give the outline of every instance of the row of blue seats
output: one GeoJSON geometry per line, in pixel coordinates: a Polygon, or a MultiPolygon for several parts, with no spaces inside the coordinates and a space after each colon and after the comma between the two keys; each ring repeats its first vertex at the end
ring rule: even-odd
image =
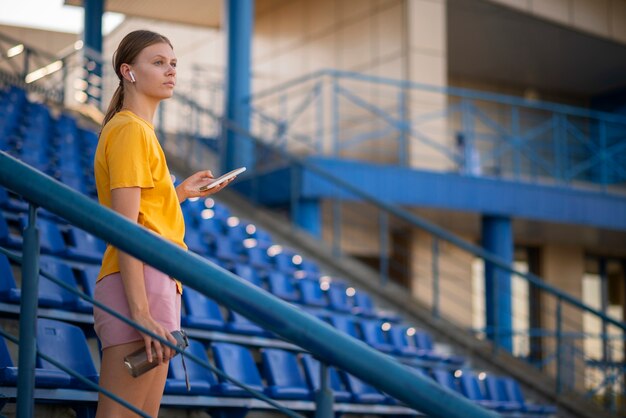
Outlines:
{"type": "MultiPolygon", "coordinates": [[[[442,356],[434,352],[432,341],[427,333],[420,331],[407,334],[408,327],[403,327],[397,324],[392,325],[381,320],[355,316],[345,313],[321,310],[311,311],[312,307],[300,306],[342,331],[371,345],[380,350],[391,354],[416,357],[432,361],[445,361],[456,364],[462,364],[462,358],[442,356]]],[[[182,322],[185,327],[203,330],[272,337],[272,335],[236,312],[222,308],[218,304],[192,288],[186,288],[183,294],[183,309],[182,322]]],[[[93,297],[95,282],[99,270],[98,266],[88,265],[71,266],[52,257],[42,256],[40,260],[40,268],[73,288],[78,289],[93,297]]],[[[92,313],[91,304],[57,285],[42,275],[39,280],[38,294],[40,307],[60,309],[86,313],[92,313]]],[[[11,264],[4,255],[0,255],[0,302],[19,304],[21,292],[17,286],[11,264]]],[[[361,301],[369,301],[363,306],[372,306],[369,297],[362,297],[361,301]]]]}
{"type": "MultiPolygon", "coordinates": [[[[236,274],[256,285],[265,288],[275,295],[288,301],[344,312],[354,312],[366,316],[377,316],[372,301],[366,293],[350,289],[354,294],[348,298],[349,288],[342,282],[320,282],[319,268],[313,263],[301,263],[299,267],[304,267],[309,270],[297,270],[291,255],[286,252],[269,257],[266,250],[263,269],[258,266],[261,255],[256,256],[257,263],[243,264],[247,261],[245,257],[225,260],[223,258],[211,259],[216,263],[230,269],[236,274]]],[[[105,244],[91,235],[77,228],[67,225],[64,231],[51,219],[40,218],[37,223],[40,230],[40,242],[42,253],[87,262],[98,263],[101,259],[105,244]]],[[[11,248],[21,248],[22,242],[20,233],[26,225],[26,214],[7,214],[0,217],[0,245],[5,245],[11,248]]]]}
{"type": "MultiPolygon", "coordinates": [[[[290,400],[312,400],[320,385],[319,374],[320,363],[309,354],[265,347],[259,351],[259,365],[250,349],[238,344],[214,342],[207,346],[199,341],[191,339],[187,352],[206,363],[211,363],[206,349],[210,351],[215,367],[229,376],[275,399],[290,400]]],[[[551,405],[537,405],[526,402],[518,383],[510,378],[477,375],[470,370],[455,370],[414,368],[415,372],[428,376],[443,386],[459,393],[482,406],[505,413],[540,415],[552,415],[557,411],[551,405]]],[[[91,357],[85,336],[80,328],[62,322],[40,318],[37,329],[37,348],[97,384],[98,374],[91,357]]],[[[164,393],[189,396],[206,395],[233,397],[250,397],[248,392],[190,359],[185,363],[192,390],[187,390],[182,357],[178,356],[171,361],[164,393]]],[[[337,403],[398,404],[395,400],[354,376],[329,367],[329,385],[337,403]]],[[[89,389],[88,386],[38,357],[35,377],[37,387],[89,389]]],[[[4,340],[0,338],[0,386],[17,385],[17,371],[4,340]]]]}
{"type": "Polygon", "coordinates": [[[78,128],[75,119],[68,115],[62,115],[57,119],[52,118],[47,107],[41,104],[25,102],[21,100],[22,95],[8,93],[4,99],[0,96],[0,109],[6,109],[5,113],[0,116],[0,149],[49,174],[70,186],[86,194],[95,194],[95,187],[92,175],[93,157],[97,143],[97,137],[94,132],[78,128]]]}
{"type": "MultiPolygon", "coordinates": [[[[278,349],[260,349],[262,367],[258,367],[250,350],[242,345],[227,343],[215,342],[209,345],[216,367],[227,375],[242,382],[256,390],[263,392],[276,399],[294,399],[309,400],[313,398],[313,391],[319,388],[319,363],[307,354],[303,356],[304,360],[302,364],[306,373],[306,380],[302,374],[296,353],[278,349]]],[[[55,320],[40,318],[37,324],[37,346],[42,353],[51,357],[95,383],[99,376],[91,356],[85,335],[79,327],[55,320]]],[[[203,394],[224,396],[249,397],[246,391],[220,377],[216,377],[211,371],[188,359],[186,363],[191,385],[191,391],[187,392],[182,360],[178,357],[172,360],[165,389],[165,394],[198,395],[203,394]]],[[[331,373],[331,383],[336,391],[337,401],[344,402],[373,403],[384,403],[388,398],[369,385],[352,376],[345,374],[345,379],[340,381],[339,376],[344,376],[333,369],[331,373]]],[[[35,383],[38,387],[89,389],[86,384],[55,367],[50,363],[38,357],[36,362],[35,383]]],[[[17,385],[17,369],[4,339],[0,339],[0,386],[17,385]]],[[[195,355],[205,362],[209,363],[206,347],[199,341],[190,339],[189,353],[195,355]]]]}
{"type": "MultiPolygon", "coordinates": [[[[105,247],[102,241],[80,229],[70,225],[61,226],[52,220],[41,217],[36,221],[39,232],[41,253],[82,261],[100,264],[105,247]]],[[[15,249],[21,249],[23,244],[22,237],[22,232],[28,224],[28,219],[25,213],[17,214],[0,212],[0,245],[15,249]]]]}
{"type": "Polygon", "coordinates": [[[482,406],[503,413],[518,413],[544,416],[556,414],[556,408],[552,405],[541,405],[526,402],[525,398],[517,381],[508,377],[489,376],[484,373],[477,375],[473,372],[468,370],[458,370],[452,373],[448,370],[436,369],[431,371],[431,377],[441,385],[464,396],[482,406]]]}

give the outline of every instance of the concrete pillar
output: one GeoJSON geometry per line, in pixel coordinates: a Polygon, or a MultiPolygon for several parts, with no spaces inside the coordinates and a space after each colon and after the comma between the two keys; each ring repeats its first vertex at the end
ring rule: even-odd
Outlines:
{"type": "MultiPolygon", "coordinates": [[[[541,276],[546,283],[561,290],[578,299],[582,299],[582,279],[585,273],[585,262],[584,249],[580,247],[553,244],[543,246],[541,256],[541,276]]],[[[582,339],[565,337],[561,348],[562,360],[562,372],[560,377],[563,389],[584,387],[584,361],[576,352],[580,353],[585,352],[582,339]]],[[[581,311],[563,303],[561,314],[563,320],[561,328],[563,334],[572,335],[583,332],[583,315],[581,311]]],[[[557,300],[553,297],[542,291],[541,308],[542,328],[546,331],[555,332],[557,328],[556,319],[557,300]]],[[[554,356],[557,352],[556,338],[543,338],[542,350],[544,357],[554,356]]],[[[546,371],[556,375],[557,368],[556,360],[547,364],[546,371]]]]}
{"type": "MultiPolygon", "coordinates": [[[[232,123],[245,132],[250,130],[250,107],[248,102],[251,90],[251,54],[254,14],[254,0],[224,0],[224,24],[226,36],[226,50],[227,62],[225,78],[225,117],[228,123],[232,123]]],[[[243,166],[253,169],[254,159],[254,145],[248,136],[235,132],[227,126],[223,126],[222,163],[224,172],[243,166]]]]}
{"type": "MultiPolygon", "coordinates": [[[[512,352],[513,347],[512,328],[512,306],[511,283],[511,274],[486,261],[485,266],[485,296],[487,336],[491,339],[500,347],[512,352]]],[[[482,217],[482,246],[488,251],[498,256],[509,264],[513,263],[513,239],[511,218],[487,215],[482,217]]]]}
{"type": "MultiPolygon", "coordinates": [[[[404,78],[417,83],[445,87],[447,83],[446,0],[405,0],[406,35],[405,46],[407,63],[404,78]]],[[[408,152],[408,164],[412,167],[433,170],[452,170],[456,165],[439,148],[443,147],[454,151],[454,139],[448,135],[448,122],[444,112],[447,105],[447,94],[428,92],[418,89],[409,89],[405,97],[407,109],[404,116],[415,135],[405,135],[407,143],[405,148],[408,152]],[[414,118],[426,114],[434,114],[441,111],[441,116],[417,123],[414,118]]]]}

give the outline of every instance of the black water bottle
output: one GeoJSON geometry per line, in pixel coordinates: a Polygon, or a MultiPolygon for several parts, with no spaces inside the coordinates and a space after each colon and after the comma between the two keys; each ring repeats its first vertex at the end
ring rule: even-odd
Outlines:
{"type": "MultiPolygon", "coordinates": [[[[149,362],[146,353],[145,347],[143,347],[124,357],[124,363],[126,368],[133,377],[137,377],[159,365],[156,359],[156,353],[154,347],[152,347],[152,352],[153,362],[149,362]]],[[[183,351],[188,345],[188,339],[186,333],[182,330],[172,331],[171,335],[177,340],[176,346],[183,351]]],[[[177,351],[176,355],[178,355],[177,351]]]]}

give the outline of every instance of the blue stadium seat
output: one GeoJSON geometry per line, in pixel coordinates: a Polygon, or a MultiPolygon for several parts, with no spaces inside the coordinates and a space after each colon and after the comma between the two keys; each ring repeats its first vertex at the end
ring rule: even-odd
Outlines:
{"type": "Polygon", "coordinates": [[[217,202],[213,201],[213,206],[209,209],[212,209],[215,215],[214,217],[221,220],[226,221],[232,215],[228,206],[221,204],[217,202]]]}
{"type": "Polygon", "coordinates": [[[233,267],[233,273],[247,281],[259,287],[262,287],[262,282],[256,270],[249,265],[240,263],[236,263],[233,267]]]}
{"type": "Polygon", "coordinates": [[[370,296],[365,292],[361,290],[357,290],[353,298],[353,305],[352,312],[360,316],[376,318],[377,316],[374,304],[370,296]]]}
{"type": "MultiPolygon", "coordinates": [[[[37,346],[40,352],[53,358],[65,366],[75,371],[96,384],[99,377],[92,360],[87,341],[83,332],[79,327],[50,319],[40,318],[37,322],[37,346]]],[[[71,377],[70,387],[77,388],[85,388],[92,389],[74,377],[71,377]]],[[[38,367],[50,370],[59,370],[49,362],[40,359],[38,367]]]]}
{"type": "Polygon", "coordinates": [[[207,297],[201,293],[189,287],[185,287],[182,296],[184,307],[184,312],[181,321],[184,326],[210,330],[225,330],[225,321],[217,303],[207,297]]]}
{"type": "Polygon", "coordinates": [[[254,237],[256,240],[259,246],[263,248],[266,248],[270,246],[274,243],[273,239],[270,233],[263,229],[257,226],[256,228],[256,232],[254,233],[254,237]]]}
{"type": "MultiPolygon", "coordinates": [[[[51,307],[68,310],[76,310],[78,306],[78,297],[73,293],[61,287],[42,275],[40,275],[39,282],[39,304],[42,306],[51,307]]],[[[63,262],[55,258],[44,256],[40,257],[40,270],[47,273],[60,280],[71,287],[77,290],[77,283],[71,268],[63,262]]]]}
{"type": "Polygon", "coordinates": [[[319,281],[315,280],[305,279],[301,279],[297,281],[297,283],[300,290],[300,302],[304,304],[309,306],[322,307],[328,307],[328,302],[323,291],[321,289],[319,281]]]}
{"type": "MultiPolygon", "coordinates": [[[[74,310],[77,308],[77,297],[72,293],[62,288],[40,274],[39,280],[38,293],[38,302],[39,306],[44,307],[74,310]]],[[[4,255],[0,255],[0,299],[5,302],[12,303],[19,303],[21,296],[21,289],[17,287],[11,266],[7,259],[4,255]]],[[[40,269],[52,275],[72,287],[76,289],[76,283],[71,269],[64,263],[52,258],[44,256],[40,258],[40,269]]]]}
{"type": "Polygon", "coordinates": [[[409,338],[407,331],[408,327],[404,326],[397,325],[393,325],[389,331],[389,335],[391,343],[394,347],[396,354],[407,356],[418,356],[422,353],[421,350],[414,345],[415,343],[413,338],[409,338]]]}
{"type": "Polygon", "coordinates": [[[242,315],[232,310],[229,310],[229,320],[226,324],[226,328],[232,332],[237,333],[251,335],[263,336],[272,334],[259,326],[242,315]]]}
{"type": "Polygon", "coordinates": [[[271,272],[268,276],[268,281],[269,291],[276,296],[282,299],[293,302],[299,301],[300,297],[299,293],[293,283],[293,280],[289,277],[279,272],[271,272]]]}
{"type": "MultiPolygon", "coordinates": [[[[245,347],[228,343],[213,343],[211,347],[216,366],[227,375],[232,377],[252,388],[258,391],[263,391],[263,385],[261,377],[257,367],[251,354],[245,347]]],[[[249,393],[243,389],[226,380],[220,376],[219,382],[216,386],[216,392],[224,396],[239,396],[250,397],[249,393]]]]}
{"type": "Polygon", "coordinates": [[[378,404],[385,403],[387,399],[385,395],[378,391],[377,389],[354,376],[342,371],[342,373],[346,386],[351,393],[353,402],[367,404],[378,404]]]}
{"type": "Polygon", "coordinates": [[[23,240],[22,239],[22,235],[23,227],[20,219],[13,217],[9,217],[4,214],[0,211],[0,245],[6,246],[14,248],[21,248],[23,240]]]}
{"type": "MultiPolygon", "coordinates": [[[[75,275],[78,286],[84,293],[93,298],[97,279],[101,267],[89,265],[75,270],[75,275]]],[[[83,299],[79,298],[77,304],[77,311],[89,313],[93,311],[93,305],[89,302],[83,299]]]]}
{"type": "Polygon", "coordinates": [[[557,408],[552,405],[540,405],[527,403],[522,392],[518,382],[515,379],[507,377],[503,377],[498,379],[500,385],[503,389],[506,400],[520,405],[522,410],[527,413],[545,415],[551,415],[557,413],[557,408]]]}
{"type": "Polygon", "coordinates": [[[295,252],[288,250],[283,250],[282,252],[271,257],[271,261],[272,261],[276,270],[283,273],[287,275],[292,275],[296,271],[296,267],[293,262],[293,257],[295,254],[295,252]]]}
{"type": "Polygon", "coordinates": [[[347,334],[355,338],[360,339],[360,335],[358,331],[355,323],[352,317],[341,315],[330,315],[329,317],[331,325],[338,330],[347,334]]]}
{"type": "Polygon", "coordinates": [[[419,356],[427,358],[434,361],[442,361],[454,365],[462,365],[465,361],[464,357],[452,355],[443,355],[435,351],[431,336],[428,332],[421,330],[417,330],[415,333],[414,338],[416,345],[420,350],[418,353],[419,356]]]}
{"type": "Polygon", "coordinates": [[[210,255],[209,248],[207,244],[204,240],[202,236],[199,232],[195,227],[191,226],[186,222],[185,236],[184,240],[189,250],[195,253],[202,255],[210,255]]]}
{"type": "Polygon", "coordinates": [[[294,399],[307,400],[312,399],[311,394],[299,367],[296,355],[294,353],[279,349],[268,348],[261,350],[263,368],[263,372],[267,380],[268,385],[265,391],[270,397],[278,399],[294,399]]]}
{"type": "Polygon", "coordinates": [[[520,407],[510,403],[490,400],[486,398],[480,386],[478,378],[470,371],[464,371],[459,380],[459,386],[463,395],[474,402],[484,407],[502,412],[518,411],[520,407]]]}
{"type": "Polygon", "coordinates": [[[327,292],[329,305],[329,308],[335,311],[340,312],[348,313],[352,311],[352,306],[349,301],[346,291],[347,287],[344,283],[336,282],[332,282],[327,292]]]}
{"type": "Polygon", "coordinates": [[[66,235],[68,239],[65,254],[67,257],[83,261],[100,263],[106,247],[105,243],[94,236],[78,228],[72,226],[67,230],[66,235]]]}
{"type": "Polygon", "coordinates": [[[432,376],[435,381],[442,386],[455,392],[461,393],[460,389],[457,384],[456,379],[450,371],[446,369],[433,369],[432,372],[432,376]]]}
{"type": "Polygon", "coordinates": [[[248,264],[255,268],[260,269],[265,271],[269,271],[273,269],[268,257],[266,248],[257,245],[257,246],[250,248],[244,248],[243,252],[244,256],[244,259],[246,259],[248,264]]]}
{"type": "MultiPolygon", "coordinates": [[[[18,368],[14,366],[14,363],[10,355],[7,344],[4,338],[0,336],[0,385],[5,386],[16,386],[18,377],[18,368]]],[[[70,375],[58,369],[46,369],[38,367],[35,370],[35,386],[40,387],[48,387],[55,388],[66,387],[70,385],[71,379],[70,375]]]]}
{"type": "MultiPolygon", "coordinates": [[[[310,354],[303,354],[301,357],[302,365],[304,369],[306,379],[310,389],[314,392],[320,389],[320,362],[312,357],[310,354]]],[[[345,389],[336,369],[332,367],[328,367],[329,379],[329,385],[333,392],[335,402],[349,402],[353,396],[345,389]]]]}
{"type": "Polygon", "coordinates": [[[247,224],[242,222],[237,225],[232,227],[225,228],[225,232],[228,239],[234,242],[241,242],[246,239],[252,237],[246,230],[247,224]]]}
{"type": "Polygon", "coordinates": [[[213,253],[214,257],[226,262],[233,264],[242,261],[242,257],[235,249],[235,243],[226,237],[219,237],[212,244],[215,249],[213,253]]]}
{"type": "Polygon", "coordinates": [[[307,278],[316,278],[320,275],[320,271],[319,267],[316,263],[312,261],[307,259],[303,259],[303,260],[299,267],[299,270],[305,272],[307,278]]]}
{"type": "MultiPolygon", "coordinates": [[[[66,246],[59,228],[55,222],[42,218],[38,218],[37,225],[39,232],[41,251],[47,254],[60,255],[66,252],[66,246]]],[[[27,219],[24,215],[22,219],[23,226],[26,227],[27,223],[27,219]]]]}
{"type": "Polygon", "coordinates": [[[375,320],[362,320],[360,324],[364,341],[375,349],[388,353],[392,353],[396,351],[394,346],[388,342],[382,329],[382,322],[375,320]]]}
{"type": "Polygon", "coordinates": [[[16,282],[10,262],[4,254],[0,254],[0,301],[11,303],[20,303],[20,289],[17,287],[16,282]]]}
{"type": "MultiPolygon", "coordinates": [[[[190,391],[187,391],[185,375],[185,371],[183,367],[181,354],[170,360],[169,369],[164,391],[165,394],[198,395],[209,395],[213,393],[213,388],[217,383],[215,377],[211,371],[192,360],[187,357],[185,360],[186,367],[190,385],[190,391]]],[[[204,362],[209,363],[207,353],[202,343],[193,339],[189,339],[189,345],[185,352],[194,355],[204,362]]]]}
{"type": "Polygon", "coordinates": [[[28,203],[20,199],[19,196],[13,195],[6,189],[0,186],[0,207],[12,211],[28,211],[28,203]]]}

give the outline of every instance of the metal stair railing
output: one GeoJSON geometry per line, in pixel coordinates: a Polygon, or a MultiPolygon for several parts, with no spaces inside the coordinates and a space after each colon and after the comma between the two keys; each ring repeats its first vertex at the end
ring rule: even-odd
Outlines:
{"type": "MultiPolygon", "coordinates": [[[[166,345],[180,354],[212,372],[246,391],[252,396],[267,403],[286,415],[295,418],[303,418],[303,415],[297,413],[285,407],[278,402],[270,398],[264,394],[250,387],[225,373],[218,368],[202,360],[196,356],[181,349],[167,340],[155,334],[150,330],[138,324],[132,320],[64,282],[58,278],[41,269],[39,273],[57,285],[96,306],[136,329],[141,332],[146,334],[166,345]]],[[[102,393],[136,413],[144,417],[149,418],[145,413],[126,401],[114,394],[89,380],[55,360],[37,350],[37,355],[43,359],[50,362],[56,367],[78,379],[91,388],[102,393]]],[[[9,259],[23,266],[23,259],[18,255],[0,246],[0,253],[5,255],[9,259]]],[[[19,342],[16,337],[0,329],[0,335],[6,338],[19,346],[19,342]]],[[[29,283],[28,279],[23,281],[28,287],[29,283]]]]}
{"type": "MultiPolygon", "coordinates": [[[[461,316],[451,311],[460,305],[472,306],[467,293],[457,289],[455,283],[462,279],[468,281],[467,271],[472,270],[472,263],[467,263],[467,256],[509,273],[513,279],[520,281],[531,291],[539,292],[535,297],[543,300],[542,319],[545,330],[541,335],[528,333],[524,338],[542,347],[535,355],[543,356],[543,352],[555,352],[553,360],[542,364],[542,370],[554,377],[553,390],[558,394],[573,391],[596,391],[598,386],[584,387],[592,370],[585,361],[565,362],[565,348],[568,334],[580,331],[581,325],[569,317],[588,315],[601,323],[604,331],[598,339],[602,344],[607,344],[607,351],[616,351],[611,346],[612,341],[625,342],[626,325],[553,286],[534,274],[520,270],[484,249],[457,236],[414,213],[380,200],[359,186],[336,176],[303,157],[295,155],[280,143],[257,137],[186,98],[178,99],[197,107],[196,111],[209,115],[222,123],[221,137],[229,128],[256,145],[256,167],[250,167],[240,179],[252,182],[251,198],[259,193],[260,177],[275,170],[284,169],[283,175],[291,174],[291,184],[272,183],[273,193],[286,194],[291,216],[290,220],[295,226],[300,196],[299,186],[307,172],[314,178],[307,181],[323,181],[332,184],[337,189],[331,201],[330,237],[325,237],[338,256],[343,252],[351,253],[345,242],[362,242],[364,237],[360,231],[371,231],[380,245],[378,249],[380,285],[384,286],[394,275],[394,264],[390,254],[389,237],[391,229],[423,231],[429,238],[424,260],[418,267],[417,278],[427,279],[426,297],[419,293],[414,296],[430,308],[433,317],[443,317],[470,329],[474,328],[471,323],[462,322],[473,314],[463,311],[461,316]],[[355,225],[350,236],[345,232],[346,226],[355,225]],[[379,232],[373,231],[377,223],[379,232]],[[553,351],[552,346],[562,347],[553,351]]],[[[497,342],[515,332],[496,323],[487,333],[477,332],[477,336],[491,339],[494,355],[500,348],[497,342]]],[[[496,304],[499,297],[516,297],[498,290],[496,282],[496,304]]],[[[190,136],[184,139],[202,146],[202,141],[190,136]]],[[[529,322],[530,313],[528,312],[517,320],[529,322]]],[[[193,165],[194,159],[190,154],[188,162],[193,165]]],[[[578,340],[577,346],[585,345],[582,340],[578,340]]],[[[626,391],[626,385],[622,385],[621,392],[626,391]]],[[[470,291],[470,296],[475,297],[475,292],[470,291]]],[[[608,368],[603,373],[612,373],[608,368]]],[[[608,406],[599,401],[601,407],[608,406]]],[[[609,411],[616,405],[609,405],[609,411]]]]}
{"type": "Polygon", "coordinates": [[[455,171],[464,175],[507,178],[526,182],[559,184],[571,187],[589,187],[607,192],[623,193],[626,180],[626,147],[623,140],[626,136],[626,116],[572,106],[454,87],[443,87],[331,69],[325,69],[305,75],[253,94],[249,100],[252,111],[252,131],[258,136],[271,139],[287,148],[310,154],[371,161],[438,171],[455,171]]]}
{"type": "MultiPolygon", "coordinates": [[[[183,284],[187,285],[308,351],[326,363],[336,366],[371,384],[415,409],[434,417],[493,417],[497,415],[413,372],[389,357],[343,334],[326,324],[194,254],[189,253],[69,188],[0,151],[0,184],[16,193],[21,195],[33,205],[43,207],[67,221],[173,277],[180,278],[183,284]]],[[[34,337],[25,341],[34,343],[34,337]]],[[[32,370],[33,365],[24,370],[32,370]]]]}

